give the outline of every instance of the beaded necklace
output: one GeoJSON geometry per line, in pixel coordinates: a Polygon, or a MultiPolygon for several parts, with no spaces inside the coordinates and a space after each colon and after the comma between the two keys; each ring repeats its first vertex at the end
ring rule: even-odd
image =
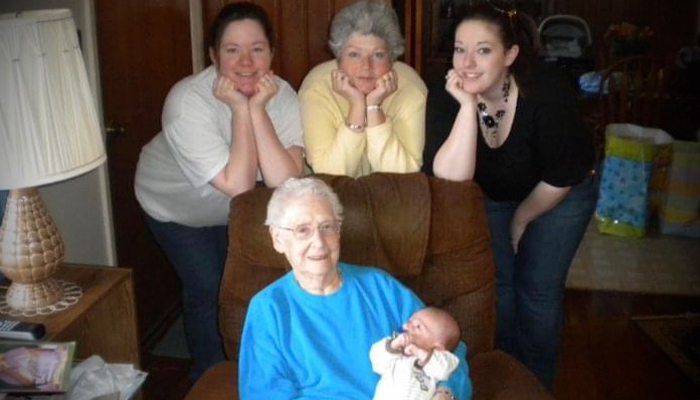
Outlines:
{"type": "Polygon", "coordinates": [[[499,123],[502,120],[506,113],[506,108],[510,92],[510,74],[507,74],[502,87],[503,103],[503,107],[496,110],[494,115],[489,114],[487,105],[481,101],[477,102],[477,107],[480,117],[480,121],[482,124],[484,129],[485,135],[494,144],[497,140],[499,123]]]}

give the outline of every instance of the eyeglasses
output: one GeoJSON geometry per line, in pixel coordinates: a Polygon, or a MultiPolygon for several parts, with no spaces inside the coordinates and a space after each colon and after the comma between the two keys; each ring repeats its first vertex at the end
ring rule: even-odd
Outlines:
{"type": "Polygon", "coordinates": [[[292,232],[295,239],[305,241],[311,238],[316,230],[317,230],[322,237],[331,237],[339,235],[341,225],[339,221],[332,220],[323,222],[315,226],[311,224],[302,224],[292,228],[278,226],[278,228],[292,232]]]}

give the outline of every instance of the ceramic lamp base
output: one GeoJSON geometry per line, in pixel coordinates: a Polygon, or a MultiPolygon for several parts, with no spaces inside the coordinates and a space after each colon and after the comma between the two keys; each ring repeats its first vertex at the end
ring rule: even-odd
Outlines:
{"type": "Polygon", "coordinates": [[[24,311],[30,311],[53,304],[62,298],[63,292],[60,285],[51,278],[59,268],[64,256],[64,247],[56,226],[35,188],[11,189],[7,202],[5,214],[0,232],[0,271],[12,281],[6,296],[6,303],[12,308],[24,311]]]}
{"type": "Polygon", "coordinates": [[[63,295],[62,285],[54,279],[48,279],[42,282],[29,284],[14,282],[10,285],[6,295],[6,303],[14,309],[25,311],[31,311],[51,305],[62,299],[63,295]]]}

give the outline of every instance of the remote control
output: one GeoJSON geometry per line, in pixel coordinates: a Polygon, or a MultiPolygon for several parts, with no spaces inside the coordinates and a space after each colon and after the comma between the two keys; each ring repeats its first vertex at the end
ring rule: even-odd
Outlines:
{"type": "Polygon", "coordinates": [[[13,320],[6,320],[0,319],[0,339],[29,340],[40,340],[45,334],[45,325],[38,323],[32,323],[13,320]]]}

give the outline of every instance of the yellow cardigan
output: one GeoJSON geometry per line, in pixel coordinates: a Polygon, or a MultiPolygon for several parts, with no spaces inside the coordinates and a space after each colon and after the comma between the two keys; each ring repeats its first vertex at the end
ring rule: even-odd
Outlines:
{"type": "Polygon", "coordinates": [[[366,129],[362,132],[354,132],[347,127],[345,121],[350,105],[346,99],[331,89],[331,71],[338,68],[336,60],[331,60],[316,66],[305,78],[300,89],[299,94],[306,155],[307,161],[315,173],[323,173],[356,177],[376,172],[388,172],[405,173],[419,171],[422,164],[422,156],[425,139],[424,125],[427,89],[421,78],[410,66],[398,61],[392,65],[398,76],[398,90],[385,99],[381,105],[386,117],[385,123],[366,129]]]}

